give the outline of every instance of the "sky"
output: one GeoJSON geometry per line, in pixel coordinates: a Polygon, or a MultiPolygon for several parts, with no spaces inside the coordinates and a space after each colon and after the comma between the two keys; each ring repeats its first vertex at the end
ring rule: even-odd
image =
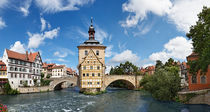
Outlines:
{"type": "Polygon", "coordinates": [[[0,0],[0,56],[3,56],[4,50],[9,49],[17,52],[24,53],[27,51],[35,52],[39,51],[43,62],[62,64],[64,64],[74,69],[77,69],[78,61],[78,49],[76,47],[88,39],[88,29],[90,25],[90,18],[93,17],[93,23],[96,33],[95,38],[106,46],[107,46],[105,60],[107,68],[106,72],[108,72],[111,66],[115,66],[126,61],[129,61],[140,67],[145,67],[150,65],[154,65],[156,60],[160,60],[166,62],[170,57],[178,61],[186,61],[186,57],[192,53],[192,41],[187,38],[185,34],[189,32],[190,26],[195,24],[198,19],[197,14],[202,11],[203,6],[210,7],[210,0],[0,0]]]}

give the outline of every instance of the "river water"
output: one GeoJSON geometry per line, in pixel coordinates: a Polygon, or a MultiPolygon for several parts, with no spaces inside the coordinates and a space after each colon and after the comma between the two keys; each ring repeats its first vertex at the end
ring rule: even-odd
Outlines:
{"type": "Polygon", "coordinates": [[[0,102],[7,105],[9,109],[9,112],[210,112],[210,106],[206,105],[186,105],[178,103],[172,102],[162,102],[154,100],[149,94],[144,92],[138,91],[129,90],[112,88],[107,89],[107,93],[99,95],[94,96],[90,96],[84,95],[80,93],[77,87],[73,88],[70,88],[59,91],[50,92],[42,93],[27,94],[23,94],[12,96],[4,95],[0,95],[0,102]]]}

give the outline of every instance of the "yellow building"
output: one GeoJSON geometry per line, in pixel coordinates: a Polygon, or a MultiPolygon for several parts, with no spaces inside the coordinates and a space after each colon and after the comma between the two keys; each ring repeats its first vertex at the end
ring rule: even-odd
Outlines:
{"type": "Polygon", "coordinates": [[[7,70],[6,66],[4,62],[0,61],[0,86],[1,86],[7,82],[8,81],[7,70]]]}
{"type": "Polygon", "coordinates": [[[95,32],[91,19],[91,25],[88,32],[89,34],[89,40],[87,40],[82,44],[79,47],[78,45],[79,55],[79,63],[78,67],[79,71],[79,79],[80,91],[83,92],[96,92],[101,91],[101,89],[103,85],[103,81],[105,73],[105,50],[106,46],[103,45],[95,39],[95,32]]]}

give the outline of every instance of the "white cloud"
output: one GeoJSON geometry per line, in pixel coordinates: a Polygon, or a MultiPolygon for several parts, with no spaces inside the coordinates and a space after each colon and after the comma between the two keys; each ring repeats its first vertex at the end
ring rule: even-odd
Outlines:
{"type": "Polygon", "coordinates": [[[96,27],[97,30],[95,34],[95,39],[99,41],[101,43],[103,43],[104,40],[108,38],[108,36],[107,32],[97,26],[96,27]]]}
{"type": "Polygon", "coordinates": [[[37,6],[42,9],[43,12],[48,13],[53,13],[63,11],[78,10],[80,5],[81,6],[82,6],[89,3],[93,3],[95,1],[93,0],[35,0],[37,6]]]}
{"type": "Polygon", "coordinates": [[[46,27],[46,20],[45,19],[41,17],[40,19],[41,23],[41,31],[44,31],[46,27]]]}
{"type": "Polygon", "coordinates": [[[181,31],[188,32],[191,25],[195,25],[197,20],[198,20],[197,14],[199,14],[202,10],[203,6],[207,6],[210,7],[210,0],[175,0],[173,4],[173,6],[170,11],[168,15],[170,21],[171,21],[176,25],[177,29],[181,31]]]}
{"type": "MultiPolygon", "coordinates": [[[[129,12],[128,16],[127,16],[126,20],[122,21],[120,21],[121,26],[125,28],[136,27],[140,21],[144,20],[150,12],[159,16],[164,16],[165,14],[168,18],[170,22],[174,23],[179,31],[181,31],[188,32],[191,25],[194,25],[198,19],[197,14],[202,11],[203,6],[205,6],[210,7],[210,0],[128,0],[128,2],[124,3],[122,6],[123,11],[129,12]]],[[[146,28],[145,31],[146,33],[148,30],[148,28],[146,28]]]]}
{"type": "Polygon", "coordinates": [[[140,58],[136,55],[138,54],[134,54],[131,50],[124,50],[124,51],[118,54],[115,54],[113,58],[108,61],[109,65],[112,65],[126,62],[127,61],[131,62],[135,64],[137,64],[140,58]]]}
{"type": "Polygon", "coordinates": [[[25,53],[26,50],[24,44],[20,44],[22,43],[20,41],[16,41],[15,44],[10,46],[10,50],[15,51],[21,53],[25,53]]]}
{"type": "Polygon", "coordinates": [[[150,59],[153,61],[160,60],[164,62],[166,62],[169,58],[173,58],[179,60],[185,60],[186,58],[186,56],[190,55],[192,52],[192,42],[191,40],[187,40],[183,37],[176,37],[172,39],[169,42],[164,45],[164,49],[163,50],[159,52],[153,53],[149,56],[149,60],[150,59]]]}
{"type": "Polygon", "coordinates": [[[52,39],[56,37],[57,37],[58,33],[59,33],[60,27],[57,28],[49,31],[45,31],[43,37],[46,38],[52,39]]]}
{"type": "Polygon", "coordinates": [[[114,45],[110,45],[108,46],[107,46],[106,50],[105,57],[111,57],[113,54],[112,50],[113,46],[114,45]]]}
{"type": "Polygon", "coordinates": [[[0,16],[0,29],[4,29],[2,28],[6,27],[6,24],[0,16]]]}
{"type": "Polygon", "coordinates": [[[54,56],[60,57],[63,58],[67,56],[69,54],[67,52],[59,53],[61,52],[58,51],[54,52],[54,56]]]}
{"type": "Polygon", "coordinates": [[[47,38],[52,39],[58,36],[58,35],[60,28],[58,28],[60,27],[56,28],[50,31],[46,31],[43,33],[37,33],[33,34],[29,32],[28,33],[29,39],[28,48],[38,48],[42,43],[43,45],[44,40],[47,38]]]}
{"type": "Polygon", "coordinates": [[[9,2],[9,0],[1,0],[0,3],[0,8],[2,8],[8,4],[9,2]]]}
{"type": "Polygon", "coordinates": [[[125,12],[125,11],[130,13],[126,19],[127,20],[123,21],[120,22],[122,27],[133,27],[137,25],[139,21],[140,21],[146,18],[147,17],[147,13],[149,13],[151,12],[157,15],[162,16],[168,13],[172,4],[170,1],[171,0],[128,0],[128,2],[124,3],[122,6],[123,11],[125,12]]]}
{"type": "Polygon", "coordinates": [[[23,5],[24,6],[21,6],[19,10],[23,13],[24,16],[28,16],[29,12],[29,8],[31,4],[32,0],[26,0],[23,5]]]}

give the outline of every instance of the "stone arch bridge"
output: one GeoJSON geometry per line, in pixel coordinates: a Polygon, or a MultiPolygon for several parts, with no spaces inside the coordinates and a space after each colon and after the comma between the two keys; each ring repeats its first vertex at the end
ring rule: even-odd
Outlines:
{"type": "Polygon", "coordinates": [[[52,80],[49,86],[49,90],[53,90],[57,88],[55,87],[62,86],[62,84],[67,83],[71,85],[69,86],[76,86],[77,84],[77,79],[79,78],[75,77],[65,77],[61,78],[52,78],[48,80],[52,80]]]}
{"type": "Polygon", "coordinates": [[[104,84],[102,88],[102,90],[105,90],[112,82],[119,81],[117,80],[124,81],[128,86],[129,84],[129,89],[135,89],[139,87],[140,85],[139,86],[139,81],[141,80],[143,76],[129,75],[105,75],[104,80],[104,84]]]}

